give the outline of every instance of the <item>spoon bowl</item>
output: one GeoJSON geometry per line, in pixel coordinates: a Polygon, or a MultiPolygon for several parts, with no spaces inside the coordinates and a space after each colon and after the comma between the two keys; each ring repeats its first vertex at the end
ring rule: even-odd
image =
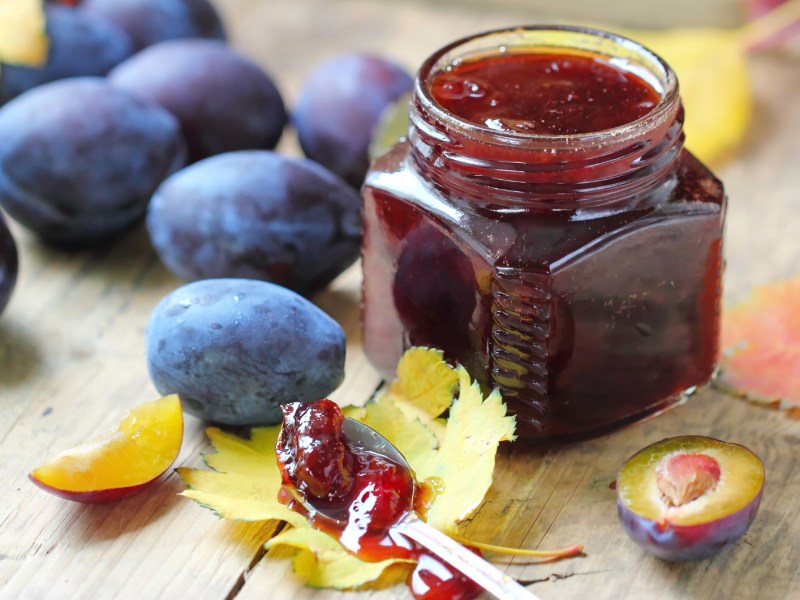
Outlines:
{"type": "MultiPolygon", "coordinates": [[[[390,528],[391,534],[404,536],[434,554],[496,597],[505,600],[537,600],[537,597],[528,591],[513,579],[456,541],[421,520],[414,510],[413,491],[408,498],[404,514],[390,528]]],[[[350,418],[345,418],[342,429],[349,445],[380,455],[395,463],[413,477],[410,465],[399,450],[378,432],[366,425],[350,418]]],[[[315,513],[345,528],[347,524],[340,519],[341,511],[334,512],[324,506],[317,506],[305,498],[297,498],[310,513],[315,513]]]]}

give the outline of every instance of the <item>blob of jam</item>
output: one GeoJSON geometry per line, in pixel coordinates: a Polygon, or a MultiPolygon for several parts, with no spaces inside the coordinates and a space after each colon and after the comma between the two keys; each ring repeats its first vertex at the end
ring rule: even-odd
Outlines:
{"type": "Polygon", "coordinates": [[[407,538],[392,531],[392,527],[411,509],[413,500],[426,497],[425,490],[415,491],[416,483],[410,470],[386,457],[350,443],[342,429],[344,417],[338,405],[326,399],[311,403],[292,403],[283,405],[284,422],[277,442],[276,453],[283,480],[279,500],[306,516],[312,526],[338,538],[344,548],[363,560],[372,562],[393,558],[409,558],[417,561],[416,567],[409,577],[408,584],[415,598],[422,600],[468,600],[477,596],[481,590],[479,586],[407,538]]]}
{"type": "Polygon", "coordinates": [[[363,336],[368,359],[389,379],[403,351],[411,345],[434,346],[466,367],[487,389],[499,388],[517,420],[517,433],[524,438],[542,440],[586,437],[659,412],[709,380],[717,361],[725,197],[721,183],[683,147],[683,112],[673,71],[659,58],[634,42],[603,32],[572,28],[494,31],[454,43],[433,55],[421,68],[411,104],[409,137],[374,162],[363,189],[363,336]]]}

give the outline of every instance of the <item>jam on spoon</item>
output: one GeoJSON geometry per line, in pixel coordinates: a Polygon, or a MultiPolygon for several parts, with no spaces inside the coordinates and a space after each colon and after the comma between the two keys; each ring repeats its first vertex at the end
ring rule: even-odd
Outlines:
{"type": "Polygon", "coordinates": [[[416,513],[424,509],[419,500],[425,496],[423,486],[416,483],[410,468],[400,452],[377,432],[354,420],[345,418],[337,405],[328,399],[312,403],[293,403],[282,406],[284,421],[276,449],[278,463],[284,480],[279,499],[307,517],[311,525],[336,537],[347,551],[366,561],[378,561],[390,558],[410,558],[418,562],[407,582],[415,598],[426,600],[467,600],[475,597],[484,589],[497,597],[513,599],[531,599],[536,597],[474,553],[423,522],[416,513]]]}

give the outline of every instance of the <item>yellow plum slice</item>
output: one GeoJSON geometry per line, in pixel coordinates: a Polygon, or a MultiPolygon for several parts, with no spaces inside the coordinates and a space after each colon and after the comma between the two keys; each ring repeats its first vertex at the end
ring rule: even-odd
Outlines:
{"type": "Polygon", "coordinates": [[[69,500],[88,503],[110,502],[130,495],[142,489],[155,480],[171,466],[179,454],[183,436],[183,416],[178,395],[170,395],[134,408],[119,424],[115,429],[99,437],[62,452],[46,463],[36,468],[29,474],[29,478],[38,486],[48,492],[69,500]]]}

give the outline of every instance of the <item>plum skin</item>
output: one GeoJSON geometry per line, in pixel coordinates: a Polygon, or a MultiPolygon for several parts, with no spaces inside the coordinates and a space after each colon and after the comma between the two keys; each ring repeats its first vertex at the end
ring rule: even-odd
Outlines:
{"type": "Polygon", "coordinates": [[[165,40],[183,38],[203,38],[225,40],[226,36],[223,24],[211,3],[206,0],[82,0],[81,5],[85,10],[99,14],[111,21],[127,32],[133,43],[135,51],[165,40]]]}
{"type": "Polygon", "coordinates": [[[362,54],[344,54],[323,63],[314,70],[304,85],[292,115],[300,144],[307,157],[320,163],[357,188],[362,184],[369,165],[368,149],[375,128],[384,110],[398,98],[413,87],[413,78],[399,66],[383,58],[362,54]]]}
{"type": "Polygon", "coordinates": [[[109,75],[109,83],[144,100],[155,102],[172,113],[180,122],[189,153],[189,162],[194,162],[212,155],[243,149],[272,149],[280,138],[287,120],[287,115],[280,93],[270,78],[258,66],[219,41],[198,39],[181,39],[158,43],[140,52],[115,68],[109,75]]]}
{"type": "Polygon", "coordinates": [[[0,315],[5,310],[15,286],[18,272],[18,255],[15,241],[3,218],[2,214],[0,214],[0,315]]]}
{"type": "Polygon", "coordinates": [[[358,193],[337,177],[312,161],[286,157],[270,151],[240,151],[220,155],[201,161],[171,176],[157,190],[148,208],[147,223],[153,245],[166,266],[180,277],[189,280],[220,277],[241,277],[271,281],[307,296],[321,289],[359,257],[361,238],[361,200],[358,193]]]}
{"type": "Polygon", "coordinates": [[[188,284],[167,295],[152,312],[146,331],[146,349],[148,369],[155,387],[163,394],[179,393],[185,411],[211,422],[235,426],[273,425],[282,421],[281,405],[290,402],[310,402],[326,396],[339,385],[344,375],[345,335],[338,323],[306,299],[282,287],[262,281],[243,279],[210,279],[188,284]]]}
{"type": "Polygon", "coordinates": [[[46,484],[29,473],[28,479],[41,489],[49,493],[64,499],[85,504],[101,504],[114,502],[126,498],[143,490],[164,474],[170,468],[167,468],[161,473],[149,480],[133,486],[78,492],[59,489],[46,484]]]}
{"type": "Polygon", "coordinates": [[[716,554],[739,539],[749,528],[758,511],[763,492],[763,487],[749,504],[738,511],[720,519],[707,523],[689,526],[665,524],[640,516],[630,510],[618,499],[617,505],[620,521],[627,534],[640,546],[656,557],[671,561],[690,561],[704,559],[716,554]]]}
{"type": "Polygon", "coordinates": [[[45,7],[46,17],[46,32],[49,40],[48,57],[43,65],[36,67],[3,64],[0,70],[0,103],[4,103],[35,87],[53,81],[70,77],[85,76],[104,76],[114,67],[132,54],[133,47],[129,37],[122,29],[100,16],[79,9],[58,5],[49,5],[45,7]]]}
{"type": "Polygon", "coordinates": [[[50,243],[68,246],[79,246],[107,240],[143,219],[150,196],[164,178],[185,163],[185,148],[178,123],[170,113],[156,105],[144,102],[110,86],[104,79],[87,77],[61,80],[40,86],[11,101],[0,109],[0,204],[16,220],[50,243]]]}

